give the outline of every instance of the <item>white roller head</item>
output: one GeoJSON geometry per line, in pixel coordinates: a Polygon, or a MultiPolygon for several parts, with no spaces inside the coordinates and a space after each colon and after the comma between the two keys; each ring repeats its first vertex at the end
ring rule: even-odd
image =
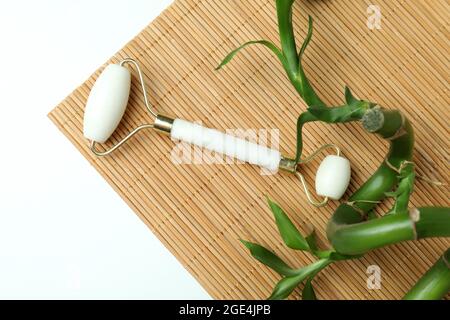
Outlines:
{"type": "Polygon", "coordinates": [[[107,66],[99,76],[90,93],[86,106],[84,117],[84,136],[88,139],[99,143],[103,143],[108,140],[119,124],[125,112],[129,97],[131,82],[131,76],[130,72],[127,68],[114,64],[107,66]]]}
{"type": "Polygon", "coordinates": [[[323,161],[319,167],[316,176],[315,185],[317,194],[335,200],[339,200],[344,194],[349,186],[351,171],[350,162],[346,159],[342,157],[333,155],[328,155],[323,161]]]}

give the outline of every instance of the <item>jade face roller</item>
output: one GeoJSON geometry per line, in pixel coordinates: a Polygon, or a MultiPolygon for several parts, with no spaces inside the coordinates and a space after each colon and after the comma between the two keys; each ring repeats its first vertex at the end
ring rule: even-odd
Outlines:
{"type": "Polygon", "coordinates": [[[343,196],[350,182],[350,164],[348,160],[340,156],[340,149],[334,145],[325,145],[320,148],[309,157],[300,161],[299,164],[306,164],[327,148],[335,148],[337,155],[330,155],[325,158],[317,171],[315,185],[317,194],[325,198],[321,201],[316,203],[312,198],[302,174],[297,171],[298,165],[295,161],[281,155],[279,151],[242,139],[187,121],[173,118],[159,114],[151,108],[148,99],[142,73],[136,61],[128,57],[118,64],[108,65],[99,76],[90,93],[86,106],[84,117],[84,135],[90,142],[90,149],[96,156],[105,156],[109,155],[119,148],[132,137],[143,129],[152,129],[170,136],[173,140],[179,140],[252,164],[274,171],[280,169],[297,175],[301,182],[309,202],[313,205],[318,207],[326,205],[329,199],[338,200],[343,196]],[[116,129],[124,115],[128,102],[131,84],[131,77],[130,70],[124,66],[127,64],[134,65],[138,72],[143,93],[145,106],[154,119],[153,124],[145,124],[136,128],[117,144],[107,151],[102,152],[97,149],[97,144],[106,142],[116,129]]]}

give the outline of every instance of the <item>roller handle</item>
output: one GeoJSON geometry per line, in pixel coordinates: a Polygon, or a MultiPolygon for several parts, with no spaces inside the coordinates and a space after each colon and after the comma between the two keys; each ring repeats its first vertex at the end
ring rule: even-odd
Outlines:
{"type": "MultiPolygon", "coordinates": [[[[217,130],[204,127],[198,124],[179,119],[173,121],[170,133],[171,139],[180,140],[245,162],[265,168],[271,171],[275,171],[279,168],[282,157],[279,151],[227,134],[221,132],[217,130]]],[[[335,200],[339,200],[344,194],[348,187],[350,181],[351,171],[350,162],[346,158],[336,155],[328,155],[322,162],[318,169],[316,176],[315,185],[317,194],[324,197],[335,200]]]]}
{"type": "Polygon", "coordinates": [[[175,119],[171,127],[170,135],[172,139],[179,140],[228,156],[232,158],[265,168],[272,171],[276,171],[279,166],[281,158],[280,152],[266,147],[219,131],[214,129],[207,128],[198,124],[179,119],[175,119]]]}

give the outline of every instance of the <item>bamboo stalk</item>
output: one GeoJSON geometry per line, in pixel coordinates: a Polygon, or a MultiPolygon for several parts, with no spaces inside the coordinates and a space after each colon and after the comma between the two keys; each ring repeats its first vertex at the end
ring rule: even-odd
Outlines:
{"type": "MultiPolygon", "coordinates": [[[[450,236],[450,208],[427,207],[406,211],[409,201],[415,176],[413,163],[411,162],[414,145],[414,131],[408,119],[397,110],[386,110],[371,102],[356,99],[347,87],[345,94],[346,105],[329,109],[316,94],[305,74],[301,62],[303,54],[311,39],[312,33],[312,20],[310,16],[308,34],[299,53],[297,51],[292,21],[292,6],[295,0],[276,0],[282,54],[280,58],[293,86],[310,108],[297,119],[297,151],[295,161],[300,162],[303,147],[302,132],[304,123],[322,121],[328,123],[342,123],[360,120],[366,132],[377,134],[390,143],[389,151],[380,167],[350,198],[348,204],[340,204],[327,225],[327,235],[338,255],[347,255],[334,259],[329,256],[330,263],[362,254],[374,249],[400,242],[428,237],[450,236]],[[396,197],[396,206],[383,218],[366,221],[369,213],[389,193],[396,197]],[[398,193],[390,192],[396,187],[398,193]],[[407,178],[399,179],[403,173],[407,178]],[[409,167],[405,174],[405,167],[409,167]]],[[[298,284],[306,279],[305,273],[311,265],[302,269],[298,276],[287,276],[278,283],[271,297],[286,298],[298,284]]],[[[223,66],[231,60],[229,55],[220,66],[223,66]]],[[[310,250],[301,243],[300,250],[310,250]]],[[[243,46],[233,52],[232,56],[240,50],[243,46]]]]}
{"type": "Polygon", "coordinates": [[[450,290],[450,266],[449,262],[450,258],[450,249],[448,249],[439,259],[423,276],[404,297],[403,300],[441,300],[450,290]]]}
{"type": "Polygon", "coordinates": [[[401,214],[393,214],[364,222],[359,222],[360,216],[351,206],[344,204],[338,208],[328,226],[327,233],[331,243],[336,250],[341,253],[351,255],[363,254],[371,250],[379,248],[384,246],[406,241],[432,237],[450,237],[450,208],[426,207],[411,210],[409,213],[401,214]]]}

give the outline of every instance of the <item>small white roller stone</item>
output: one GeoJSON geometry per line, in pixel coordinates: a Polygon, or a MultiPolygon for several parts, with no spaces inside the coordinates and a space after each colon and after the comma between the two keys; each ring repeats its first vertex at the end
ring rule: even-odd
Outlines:
{"type": "Polygon", "coordinates": [[[315,185],[317,194],[335,200],[339,200],[344,194],[349,186],[351,174],[351,167],[348,159],[334,155],[328,155],[323,161],[319,167],[316,176],[315,185]]]}
{"type": "Polygon", "coordinates": [[[171,138],[182,141],[234,158],[252,164],[257,165],[272,171],[277,171],[281,158],[280,152],[255,143],[226,134],[214,129],[207,128],[197,124],[180,119],[176,119],[173,124],[171,132],[171,138]]]}
{"type": "Polygon", "coordinates": [[[110,137],[117,127],[121,120],[127,107],[131,83],[131,78],[130,71],[126,68],[115,64],[111,64],[106,67],[98,78],[91,91],[87,102],[84,117],[84,127],[83,125],[84,136],[88,139],[100,143],[104,143],[110,137]]]}

